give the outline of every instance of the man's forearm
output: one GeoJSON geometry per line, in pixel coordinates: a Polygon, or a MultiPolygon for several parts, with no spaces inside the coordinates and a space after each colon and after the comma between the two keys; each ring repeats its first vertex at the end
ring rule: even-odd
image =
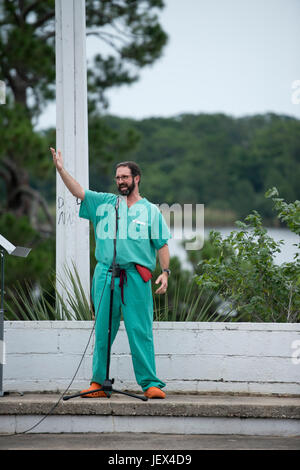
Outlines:
{"type": "Polygon", "coordinates": [[[170,258],[169,249],[167,244],[166,243],[163,247],[158,250],[159,260],[162,271],[164,269],[168,269],[169,267],[170,258]]]}
{"type": "Polygon", "coordinates": [[[76,197],[82,200],[84,199],[85,194],[84,190],[80,184],[63,168],[62,170],[58,171],[64,183],[71,193],[76,197]]]}

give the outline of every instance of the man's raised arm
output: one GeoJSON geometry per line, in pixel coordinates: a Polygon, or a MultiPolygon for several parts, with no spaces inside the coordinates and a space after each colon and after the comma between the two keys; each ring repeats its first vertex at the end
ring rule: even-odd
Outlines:
{"type": "Polygon", "coordinates": [[[60,150],[56,153],[55,149],[54,149],[50,147],[51,152],[53,157],[53,161],[57,169],[57,170],[66,186],[73,195],[74,196],[82,200],[84,200],[85,194],[85,192],[81,185],[64,169],[62,156],[60,150]]]}

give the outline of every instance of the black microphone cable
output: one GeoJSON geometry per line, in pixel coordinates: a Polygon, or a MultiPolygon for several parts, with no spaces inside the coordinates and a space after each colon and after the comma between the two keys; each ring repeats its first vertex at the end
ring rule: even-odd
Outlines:
{"type": "Polygon", "coordinates": [[[109,271],[107,270],[105,281],[101,295],[96,315],[95,316],[95,320],[87,343],[81,358],[78,366],[68,386],[65,390],[60,396],[56,403],[52,406],[48,413],[47,413],[34,425],[24,431],[20,432],[8,433],[1,433],[0,436],[5,436],[22,435],[27,433],[35,428],[43,422],[48,416],[52,414],[52,413],[59,404],[64,396],[68,391],[74,381],[77,374],[80,368],[91,340],[93,332],[94,332],[102,299],[107,282],[107,278],[109,271]]]}

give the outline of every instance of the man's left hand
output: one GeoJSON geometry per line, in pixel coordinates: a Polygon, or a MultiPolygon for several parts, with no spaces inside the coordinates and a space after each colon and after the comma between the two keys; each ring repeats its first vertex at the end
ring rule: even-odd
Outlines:
{"type": "Polygon", "coordinates": [[[160,275],[155,282],[155,284],[157,284],[161,283],[161,286],[154,292],[158,294],[162,294],[166,293],[166,292],[168,285],[168,274],[165,272],[161,274],[160,275]]]}

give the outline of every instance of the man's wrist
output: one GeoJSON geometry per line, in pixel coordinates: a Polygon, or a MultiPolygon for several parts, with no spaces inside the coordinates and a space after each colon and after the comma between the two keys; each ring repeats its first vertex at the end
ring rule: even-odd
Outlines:
{"type": "Polygon", "coordinates": [[[162,272],[166,274],[167,274],[168,277],[171,273],[170,269],[169,268],[165,268],[161,270],[163,271],[162,272]]]}

